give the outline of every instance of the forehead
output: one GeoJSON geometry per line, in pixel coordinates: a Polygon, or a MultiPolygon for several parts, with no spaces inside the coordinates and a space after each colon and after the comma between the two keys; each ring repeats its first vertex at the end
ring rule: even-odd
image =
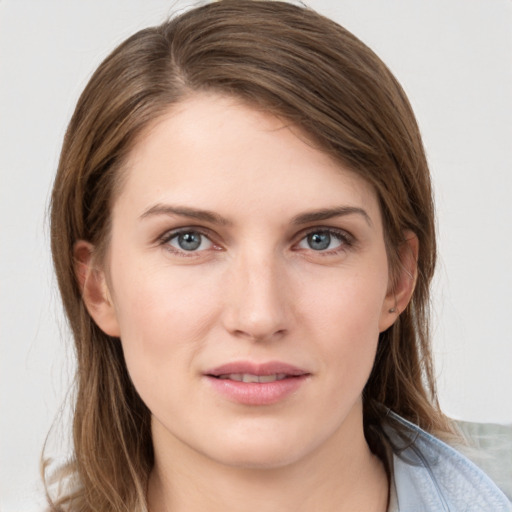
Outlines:
{"type": "Polygon", "coordinates": [[[213,94],[197,94],[174,106],[143,133],[129,156],[126,167],[126,177],[119,199],[123,196],[136,208],[145,208],[156,202],[179,202],[216,210],[238,205],[240,209],[271,204],[278,206],[281,214],[294,214],[293,209],[322,207],[353,203],[374,210],[377,204],[373,188],[362,178],[314,146],[302,130],[278,117],[249,106],[234,98],[213,94]]]}

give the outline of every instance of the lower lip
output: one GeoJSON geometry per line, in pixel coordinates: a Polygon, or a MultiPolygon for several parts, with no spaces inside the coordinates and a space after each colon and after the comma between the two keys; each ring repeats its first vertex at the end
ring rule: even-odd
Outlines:
{"type": "Polygon", "coordinates": [[[219,393],[231,401],[246,405],[268,405],[275,404],[282,401],[297,391],[305,381],[308,375],[300,375],[302,376],[290,377],[277,381],[262,383],[247,383],[226,379],[221,379],[209,376],[205,376],[210,385],[219,393]]]}

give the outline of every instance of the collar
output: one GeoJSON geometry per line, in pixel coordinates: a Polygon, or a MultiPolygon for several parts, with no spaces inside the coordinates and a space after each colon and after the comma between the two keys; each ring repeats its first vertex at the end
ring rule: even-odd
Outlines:
{"type": "Polygon", "coordinates": [[[384,431],[391,445],[393,474],[389,512],[512,512],[512,505],[506,497],[490,479],[475,464],[451,447],[412,423],[389,411],[383,426],[384,431]],[[395,502],[393,505],[393,489],[395,493],[395,502]]]}

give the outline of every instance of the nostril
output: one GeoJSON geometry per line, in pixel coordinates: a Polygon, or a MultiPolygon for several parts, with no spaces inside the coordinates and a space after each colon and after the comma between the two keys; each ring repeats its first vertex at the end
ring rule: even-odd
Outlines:
{"type": "Polygon", "coordinates": [[[288,329],[280,329],[272,332],[271,330],[267,331],[263,330],[259,331],[259,333],[257,329],[245,331],[246,330],[235,329],[232,334],[236,337],[250,339],[256,341],[263,341],[283,337],[286,333],[288,329]]]}

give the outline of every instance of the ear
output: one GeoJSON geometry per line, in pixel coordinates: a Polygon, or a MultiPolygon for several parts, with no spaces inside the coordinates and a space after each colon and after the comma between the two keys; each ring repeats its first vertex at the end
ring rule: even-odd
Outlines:
{"type": "Polygon", "coordinates": [[[404,240],[398,249],[399,266],[392,277],[389,289],[383,304],[379,326],[380,333],[389,328],[406,308],[411,298],[415,288],[417,276],[417,263],[419,251],[419,241],[416,235],[411,231],[404,232],[404,240]]]}
{"type": "Polygon", "coordinates": [[[101,330],[111,337],[120,337],[120,330],[115,309],[108,286],[104,271],[95,267],[93,258],[94,246],[86,241],[80,240],[74,244],[75,271],[82,294],[82,299],[90,315],[101,330]]]}

